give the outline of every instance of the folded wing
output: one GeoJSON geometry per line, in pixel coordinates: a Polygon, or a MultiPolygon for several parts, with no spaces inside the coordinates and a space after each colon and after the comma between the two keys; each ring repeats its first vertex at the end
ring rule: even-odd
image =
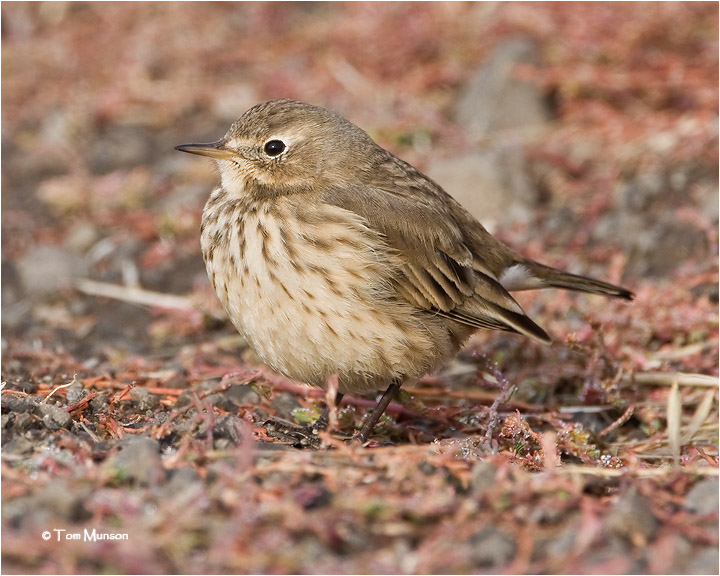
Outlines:
{"type": "Polygon", "coordinates": [[[545,331],[527,317],[520,306],[498,280],[496,271],[511,261],[513,253],[496,240],[456,202],[439,187],[406,163],[392,157],[383,168],[391,178],[372,178],[370,182],[393,182],[392,187],[375,187],[370,194],[353,185],[334,189],[325,195],[325,201],[353,211],[363,217],[373,229],[381,231],[394,252],[398,274],[395,280],[395,288],[398,295],[417,307],[473,327],[518,332],[543,342],[551,341],[545,331]],[[468,234],[474,234],[476,238],[468,240],[468,234]]]}

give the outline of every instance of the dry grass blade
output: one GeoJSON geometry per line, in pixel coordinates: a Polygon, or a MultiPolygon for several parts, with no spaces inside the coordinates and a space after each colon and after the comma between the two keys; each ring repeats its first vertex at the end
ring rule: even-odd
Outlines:
{"type": "MultiPolygon", "coordinates": [[[[4,573],[297,573],[508,574],[611,573],[718,574],[718,266],[717,189],[718,11],[718,3],[613,3],[328,3],[316,11],[301,3],[8,3],[2,3],[3,122],[2,207],[3,302],[0,551],[4,573]],[[523,256],[631,286],[638,297],[629,305],[558,291],[518,291],[516,300],[557,339],[544,347],[503,331],[479,331],[448,366],[403,387],[399,402],[391,403],[369,447],[344,439],[362,426],[381,392],[343,398],[334,432],[321,432],[321,450],[298,449],[271,437],[263,423],[271,418],[297,427],[333,401],[334,395],[270,372],[225,317],[205,272],[199,239],[202,207],[218,178],[209,159],[193,161],[171,148],[183,142],[213,140],[249,106],[282,93],[331,107],[358,124],[398,156],[421,168],[523,256]],[[679,410],[679,466],[674,466],[668,426],[668,402],[673,382],[679,410]],[[128,540],[72,541],[65,536],[84,532],[128,536],[128,540]],[[500,385],[493,364],[519,392],[499,405],[500,385]],[[498,418],[490,444],[485,437],[494,403],[498,418]],[[544,203],[526,191],[544,189],[544,203]],[[283,42],[266,42],[268,30],[283,42]]],[[[291,256],[281,245],[298,230],[272,228],[250,243],[280,259],[291,256]]],[[[330,250],[353,248],[345,233],[331,237],[330,250]]],[[[308,217],[316,232],[340,225],[308,217]]],[[[441,247],[466,229],[438,237],[441,247]]],[[[290,314],[284,337],[300,320],[290,314]]],[[[322,240],[309,251],[322,260],[322,240]]]]}
{"type": "Polygon", "coordinates": [[[667,435],[673,458],[675,465],[679,465],[680,451],[681,442],[680,438],[680,434],[682,411],[682,399],[679,390],[679,385],[676,380],[672,385],[667,402],[667,435]]]}
{"type": "Polygon", "coordinates": [[[688,426],[684,434],[681,439],[682,445],[689,443],[693,438],[703,423],[705,423],[713,406],[716,392],[715,390],[708,390],[703,396],[703,398],[699,405],[696,409],[688,426]]]}
{"type": "Polygon", "coordinates": [[[72,381],[68,382],[68,383],[56,386],[44,399],[43,402],[46,403],[53,394],[58,390],[69,387],[78,381],[76,379],[77,375],[76,373],[73,377],[72,381]]]}
{"type": "Polygon", "coordinates": [[[74,283],[77,289],[86,294],[114,299],[140,305],[170,309],[185,310],[197,310],[200,308],[188,297],[161,293],[140,288],[115,284],[101,282],[85,279],[79,279],[74,283]]]}
{"type": "MultiPolygon", "coordinates": [[[[630,476],[642,478],[655,478],[677,473],[677,469],[668,467],[660,467],[637,469],[632,469],[602,468],[594,466],[572,465],[566,465],[558,468],[558,472],[566,474],[588,475],[602,477],[613,477],[630,476]]],[[[707,466],[700,466],[702,467],[683,468],[682,472],[692,475],[701,476],[720,476],[720,469],[707,466]]]]}
{"type": "Polygon", "coordinates": [[[699,342],[677,348],[667,351],[659,352],[654,354],[653,358],[665,361],[675,360],[687,357],[695,354],[699,354],[703,353],[707,350],[717,346],[717,341],[709,340],[707,341],[699,342]]]}
{"type": "Polygon", "coordinates": [[[675,384],[677,382],[678,386],[718,387],[718,378],[706,375],[693,373],[674,373],[652,372],[637,373],[624,376],[622,380],[624,384],[633,383],[644,385],[662,385],[666,386],[675,384]]]}

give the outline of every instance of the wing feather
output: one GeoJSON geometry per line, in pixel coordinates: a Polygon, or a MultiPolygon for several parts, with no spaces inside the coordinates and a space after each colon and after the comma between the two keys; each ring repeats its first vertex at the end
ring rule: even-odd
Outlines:
{"type": "Polygon", "coordinates": [[[334,188],[323,195],[326,202],[350,210],[363,217],[373,229],[379,230],[393,250],[393,264],[398,273],[394,285],[397,295],[417,307],[472,327],[519,332],[546,343],[550,340],[546,333],[526,316],[519,305],[496,278],[508,256],[499,248],[500,244],[473,218],[438,186],[408,165],[390,155],[383,176],[370,179],[371,184],[360,190],[357,184],[334,188]]]}

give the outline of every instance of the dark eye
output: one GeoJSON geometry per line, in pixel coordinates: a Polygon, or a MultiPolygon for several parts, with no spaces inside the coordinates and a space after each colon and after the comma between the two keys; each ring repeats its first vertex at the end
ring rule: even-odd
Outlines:
{"type": "Polygon", "coordinates": [[[274,157],[280,155],[286,148],[285,144],[280,140],[269,140],[264,146],[264,150],[267,155],[274,157]]]}

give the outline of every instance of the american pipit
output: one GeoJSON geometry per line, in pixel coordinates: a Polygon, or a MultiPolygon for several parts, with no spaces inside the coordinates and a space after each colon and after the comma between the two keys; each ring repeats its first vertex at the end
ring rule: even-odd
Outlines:
{"type": "Polygon", "coordinates": [[[210,157],[216,160],[222,181],[210,196],[203,213],[201,231],[202,250],[209,278],[231,321],[266,365],[292,379],[325,388],[329,375],[338,374],[338,402],[344,393],[364,393],[386,388],[386,393],[357,436],[363,443],[403,382],[418,378],[450,359],[476,329],[498,329],[520,333],[540,342],[551,342],[547,333],[530,319],[512,297],[510,291],[555,287],[632,300],[632,292],[618,286],[554,269],[525,258],[498,241],[440,186],[375,143],[365,132],[336,113],[298,101],[278,100],[255,105],[233,124],[223,138],[215,143],[177,146],[177,150],[210,157]]]}

